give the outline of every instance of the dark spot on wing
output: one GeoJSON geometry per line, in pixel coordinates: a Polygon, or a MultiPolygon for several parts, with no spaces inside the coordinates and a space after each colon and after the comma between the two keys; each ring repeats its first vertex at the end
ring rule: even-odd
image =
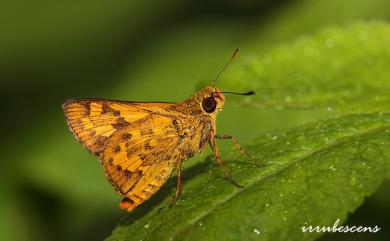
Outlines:
{"type": "Polygon", "coordinates": [[[143,200],[145,199],[141,197],[136,194],[134,194],[132,195],[138,199],[143,200]]]}
{"type": "Polygon", "coordinates": [[[130,140],[132,138],[132,134],[128,133],[126,133],[122,135],[122,139],[125,141],[130,140]]]}
{"type": "Polygon", "coordinates": [[[121,129],[128,126],[130,123],[124,120],[124,118],[120,117],[122,118],[118,118],[117,121],[117,123],[111,125],[116,129],[121,129]]]}
{"type": "Polygon", "coordinates": [[[88,135],[91,139],[92,138],[96,135],[96,131],[94,130],[89,130],[88,135]]]}
{"type": "Polygon", "coordinates": [[[150,128],[144,128],[140,130],[140,134],[143,135],[152,135],[154,133],[152,129],[150,128]]]}
{"type": "Polygon", "coordinates": [[[92,103],[89,101],[84,101],[86,102],[81,102],[81,105],[83,105],[85,109],[85,113],[88,117],[90,114],[91,108],[90,104],[92,103]]]}
{"type": "Polygon", "coordinates": [[[118,144],[116,147],[115,145],[114,152],[117,153],[121,151],[121,149],[119,145],[118,144]]]}
{"type": "Polygon", "coordinates": [[[178,133],[180,133],[180,129],[181,129],[179,125],[179,123],[175,118],[174,120],[173,118],[172,123],[178,133]]]}
{"type": "Polygon", "coordinates": [[[122,201],[123,202],[128,203],[132,205],[136,204],[135,203],[133,200],[127,197],[124,197],[122,201]]]}
{"type": "Polygon", "coordinates": [[[132,157],[135,153],[138,153],[141,149],[142,147],[140,146],[138,147],[132,147],[126,150],[127,152],[127,156],[128,158],[132,157]]]}
{"type": "Polygon", "coordinates": [[[132,172],[126,169],[124,175],[125,173],[125,175],[128,179],[132,174],[132,172]]]}
{"type": "Polygon", "coordinates": [[[92,148],[94,152],[99,153],[103,151],[105,144],[108,138],[103,136],[98,136],[94,137],[95,139],[94,143],[94,147],[92,148]]]}
{"type": "Polygon", "coordinates": [[[107,114],[109,113],[114,115],[115,116],[120,116],[120,112],[112,108],[106,103],[105,102],[102,106],[102,114],[107,114]]]}
{"type": "Polygon", "coordinates": [[[148,141],[144,143],[144,149],[146,150],[150,150],[154,147],[152,146],[151,146],[149,141],[148,141]]]}
{"type": "Polygon", "coordinates": [[[139,158],[143,161],[148,158],[146,157],[149,155],[143,154],[139,154],[139,158]]]}

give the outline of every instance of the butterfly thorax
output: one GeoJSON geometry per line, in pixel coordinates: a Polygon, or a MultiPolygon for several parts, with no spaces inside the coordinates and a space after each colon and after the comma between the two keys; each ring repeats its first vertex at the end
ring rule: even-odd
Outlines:
{"type": "Polygon", "coordinates": [[[181,143],[180,148],[184,155],[183,159],[193,156],[194,152],[200,152],[209,141],[212,135],[214,135],[216,130],[216,114],[221,111],[224,103],[224,97],[220,90],[212,86],[208,86],[195,94],[186,100],[172,107],[174,109],[184,115],[179,115],[174,119],[173,123],[179,134],[181,143]]]}

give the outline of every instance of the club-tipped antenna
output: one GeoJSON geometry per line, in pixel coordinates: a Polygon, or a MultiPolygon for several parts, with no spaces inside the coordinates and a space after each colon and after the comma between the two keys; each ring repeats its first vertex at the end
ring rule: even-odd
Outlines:
{"type": "Polygon", "coordinates": [[[212,81],[212,85],[213,84],[218,80],[221,75],[234,60],[238,57],[240,50],[239,48],[236,48],[232,55],[230,59],[221,70],[215,77],[212,81]]]}
{"type": "Polygon", "coordinates": [[[255,95],[255,92],[253,91],[246,92],[244,93],[230,92],[229,92],[224,91],[220,93],[224,93],[225,95],[225,93],[229,94],[242,95],[255,95]]]}

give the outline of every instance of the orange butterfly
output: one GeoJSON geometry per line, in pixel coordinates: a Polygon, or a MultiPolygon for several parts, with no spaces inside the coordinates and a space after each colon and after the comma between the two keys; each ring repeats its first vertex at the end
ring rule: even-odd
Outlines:
{"type": "MultiPolygon", "coordinates": [[[[219,156],[215,139],[231,139],[239,150],[251,158],[240,146],[234,137],[226,135],[216,135],[216,114],[222,110],[225,100],[224,93],[238,94],[240,93],[224,92],[213,86],[208,86],[181,103],[155,102],[137,102],[94,99],[83,99],[69,100],[62,105],[69,129],[73,134],[89,151],[100,159],[108,179],[123,198],[120,204],[120,208],[130,211],[145,201],[158,191],[176,169],[178,174],[177,181],[177,189],[172,204],[176,201],[181,192],[181,182],[182,162],[198,152],[201,152],[208,142],[212,148],[215,158],[223,169],[228,180],[238,186],[224,166],[222,160],[219,156]]],[[[212,82],[214,82],[239,53],[237,48],[232,57],[212,82]]],[[[251,95],[255,92],[241,93],[241,95],[251,95]]]]}

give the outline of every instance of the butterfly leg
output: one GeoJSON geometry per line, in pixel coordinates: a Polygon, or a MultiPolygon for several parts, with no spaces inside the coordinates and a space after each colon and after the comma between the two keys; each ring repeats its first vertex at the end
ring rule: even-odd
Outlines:
{"type": "Polygon", "coordinates": [[[177,164],[177,182],[176,192],[174,197],[171,203],[170,208],[175,204],[177,200],[180,196],[182,191],[181,174],[182,170],[182,162],[180,159],[177,164]]]}
{"type": "MultiPolygon", "coordinates": [[[[250,158],[252,161],[256,161],[256,159],[246,152],[241,146],[238,142],[236,138],[234,136],[226,135],[215,135],[215,138],[218,139],[231,140],[238,151],[239,151],[243,154],[250,158]]],[[[260,163],[261,166],[263,166],[265,165],[260,163]]]]}
{"type": "Polygon", "coordinates": [[[255,160],[255,159],[244,150],[238,142],[236,138],[234,136],[226,135],[215,135],[215,138],[218,139],[224,139],[231,140],[235,146],[237,150],[241,152],[243,154],[250,158],[250,159],[255,160]]]}
{"type": "Polygon", "coordinates": [[[242,188],[243,186],[237,183],[233,178],[227,169],[224,164],[224,162],[219,156],[218,147],[217,149],[216,140],[214,136],[210,139],[210,145],[213,151],[214,156],[215,160],[217,160],[222,169],[223,169],[225,176],[228,180],[228,181],[237,186],[242,188]]]}

